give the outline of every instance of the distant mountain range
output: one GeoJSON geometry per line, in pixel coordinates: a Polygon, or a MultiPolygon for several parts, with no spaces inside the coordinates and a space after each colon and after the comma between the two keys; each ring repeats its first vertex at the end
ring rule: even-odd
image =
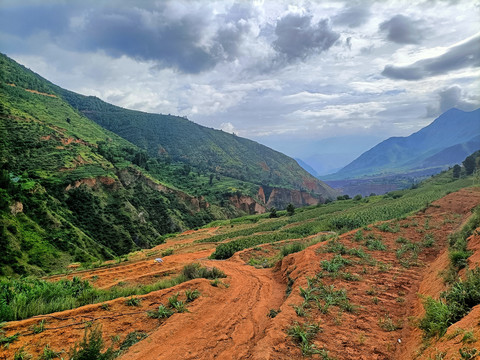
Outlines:
{"type": "Polygon", "coordinates": [[[392,137],[380,143],[364,153],[349,164],[334,174],[321,177],[325,181],[332,180],[359,179],[373,177],[382,177],[400,174],[404,175],[410,173],[434,174],[462,161],[467,156],[480,148],[480,109],[469,112],[462,111],[456,108],[452,108],[440,116],[430,124],[417,132],[407,137],[392,137]]]}

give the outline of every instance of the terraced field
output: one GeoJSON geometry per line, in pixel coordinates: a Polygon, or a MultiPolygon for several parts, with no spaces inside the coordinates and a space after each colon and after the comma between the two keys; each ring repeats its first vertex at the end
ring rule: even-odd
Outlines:
{"type": "MultiPolygon", "coordinates": [[[[459,323],[449,324],[445,336],[426,338],[418,323],[424,315],[423,298],[428,295],[438,299],[441,292],[449,288],[443,280],[449,269],[449,235],[462,228],[480,203],[480,187],[453,192],[422,207],[420,211],[406,215],[399,198],[378,197],[359,204],[340,202],[313,208],[300,209],[292,216],[281,213],[279,218],[251,217],[216,223],[211,227],[183,233],[167,239],[165,244],[132,254],[122,262],[107,263],[96,269],[84,269],[48,278],[50,282],[77,277],[88,281],[96,288],[106,290],[152,283],[178,276],[187,264],[198,263],[209,269],[216,268],[226,274],[226,278],[189,280],[161,290],[87,305],[73,309],[5,323],[1,340],[9,345],[0,349],[0,358],[10,359],[21,353],[39,356],[48,348],[67,359],[73,347],[81,342],[86,330],[90,334],[101,329],[105,349],[110,346],[120,359],[300,359],[306,356],[323,359],[400,359],[459,358],[462,351],[471,353],[480,348],[479,306],[475,306],[459,323]],[[368,209],[371,203],[394,207],[398,205],[392,219],[359,224],[354,230],[343,227],[335,231],[320,224],[331,224],[332,219],[352,218],[368,209]],[[212,259],[221,245],[258,237],[262,240],[236,252],[225,260],[212,259]],[[277,241],[262,241],[266,237],[281,233],[277,241]],[[164,260],[161,264],[153,260],[159,256],[164,260]],[[462,342],[466,332],[469,338],[462,342]]],[[[480,260],[478,230],[470,239],[467,267],[473,270],[480,260]]],[[[458,273],[465,278],[465,270],[458,273]]]]}

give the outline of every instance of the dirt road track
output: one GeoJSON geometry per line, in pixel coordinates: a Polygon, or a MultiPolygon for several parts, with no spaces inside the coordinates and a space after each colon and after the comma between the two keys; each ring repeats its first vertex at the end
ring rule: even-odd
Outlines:
{"type": "Polygon", "coordinates": [[[192,306],[191,313],[184,316],[182,322],[175,322],[173,318],[155,331],[144,341],[134,346],[120,359],[158,359],[247,359],[255,346],[264,336],[271,319],[267,315],[270,309],[277,308],[283,303],[285,294],[285,285],[275,278],[271,269],[259,270],[247,265],[240,260],[234,259],[226,262],[205,262],[205,265],[215,266],[223,270],[228,276],[229,288],[224,291],[222,295],[202,301],[201,309],[192,306]],[[158,343],[158,351],[154,350],[158,343]]]}

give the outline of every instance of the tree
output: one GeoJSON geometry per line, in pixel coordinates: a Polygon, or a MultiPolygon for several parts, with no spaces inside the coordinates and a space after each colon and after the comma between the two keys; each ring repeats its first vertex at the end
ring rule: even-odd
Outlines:
{"type": "Polygon", "coordinates": [[[362,199],[362,195],[360,194],[356,194],[358,195],[355,195],[353,199],[354,201],[358,201],[362,199]]]}
{"type": "Polygon", "coordinates": [[[270,213],[269,218],[276,218],[278,217],[277,212],[275,207],[273,207],[270,209],[270,213]]]}
{"type": "Polygon", "coordinates": [[[286,209],[288,216],[291,216],[295,214],[295,208],[293,204],[291,203],[289,203],[286,208],[286,209]]]}
{"type": "Polygon", "coordinates": [[[457,164],[455,166],[454,164],[453,171],[453,178],[459,178],[460,176],[461,171],[461,167],[457,164]]]}
{"type": "Polygon", "coordinates": [[[473,174],[474,171],[476,166],[475,159],[475,158],[472,153],[472,155],[468,156],[463,162],[463,164],[465,168],[466,175],[469,175],[473,174]]]}

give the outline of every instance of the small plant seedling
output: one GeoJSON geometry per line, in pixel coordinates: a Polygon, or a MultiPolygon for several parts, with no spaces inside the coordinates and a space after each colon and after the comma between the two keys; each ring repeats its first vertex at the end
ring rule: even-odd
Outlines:
{"type": "Polygon", "coordinates": [[[140,298],[131,297],[125,301],[125,304],[128,306],[140,306],[141,302],[142,299],[140,298]]]}
{"type": "Polygon", "coordinates": [[[34,334],[38,334],[44,331],[45,329],[46,320],[44,319],[43,319],[37,324],[32,326],[31,329],[34,334]]]}
{"type": "Polygon", "coordinates": [[[280,309],[270,309],[268,314],[266,315],[271,318],[275,318],[281,311],[280,309]]]}
{"type": "Polygon", "coordinates": [[[200,293],[198,289],[192,290],[186,289],[188,290],[185,290],[186,301],[189,302],[191,302],[198,298],[200,295],[200,293]]]}
{"type": "Polygon", "coordinates": [[[153,317],[151,318],[164,319],[169,318],[174,312],[173,310],[161,304],[156,311],[150,311],[148,312],[148,316],[153,317]]]}

